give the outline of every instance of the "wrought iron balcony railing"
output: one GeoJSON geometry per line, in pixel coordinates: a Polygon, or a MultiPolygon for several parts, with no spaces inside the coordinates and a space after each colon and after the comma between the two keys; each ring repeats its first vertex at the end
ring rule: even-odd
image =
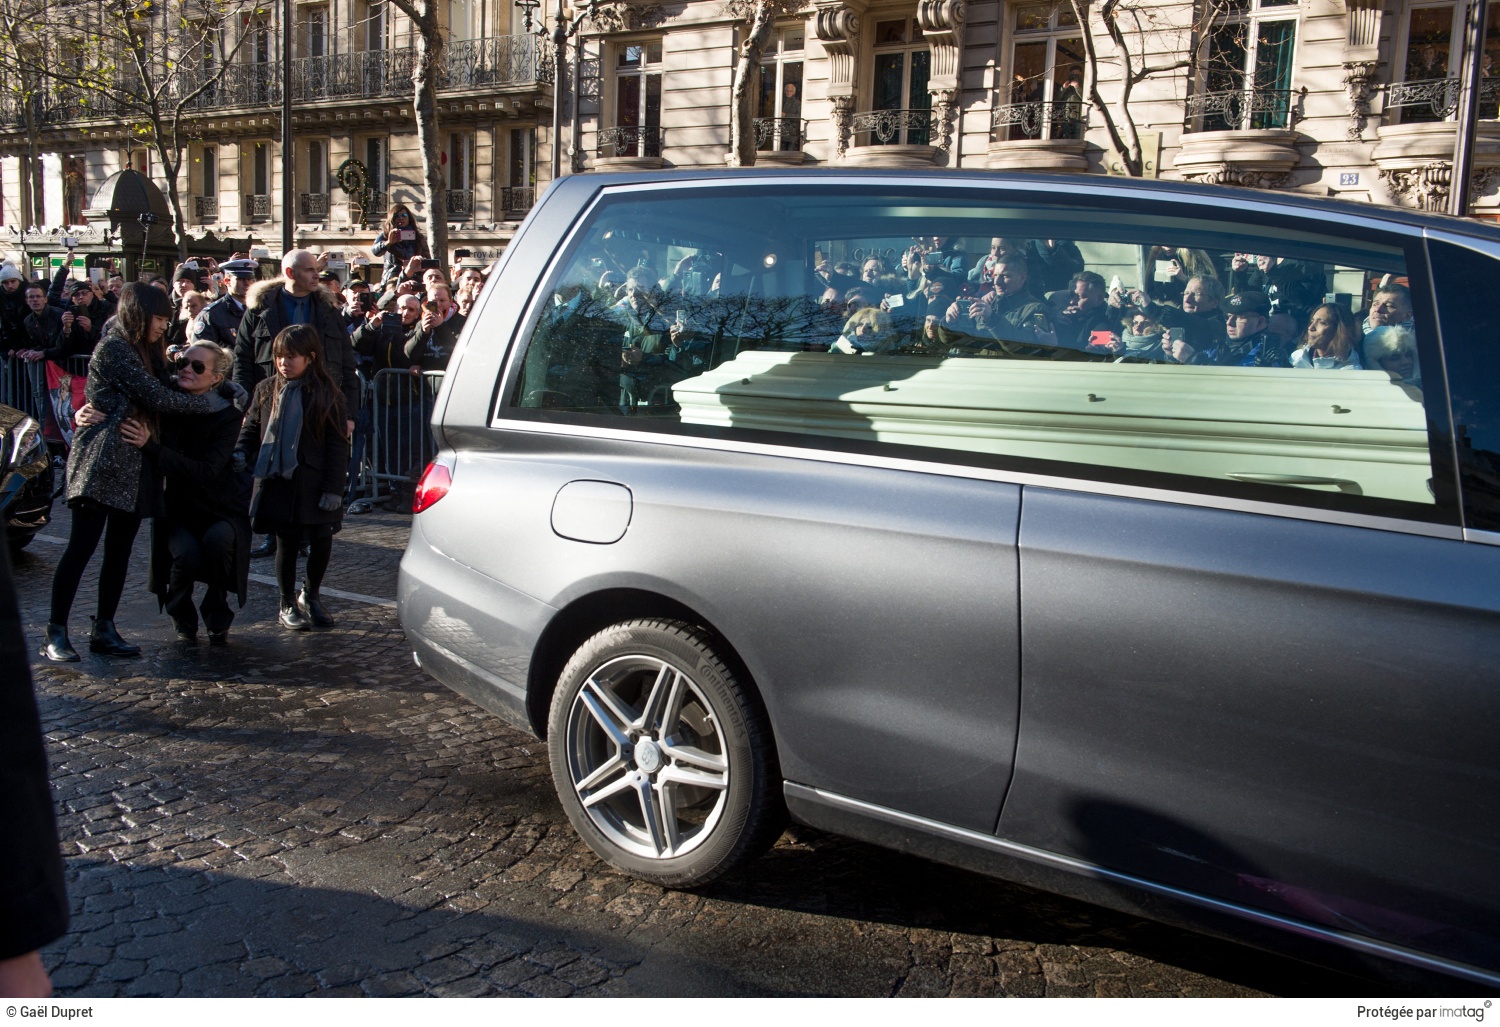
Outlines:
{"type": "Polygon", "coordinates": [[[199,222],[212,222],[218,219],[219,204],[217,196],[200,196],[193,196],[193,211],[195,219],[199,222]]]}
{"type": "Polygon", "coordinates": [[[992,137],[995,142],[1044,139],[1059,140],[1077,140],[1083,138],[1088,124],[1089,106],[1079,100],[1010,103],[998,106],[993,111],[991,121],[992,137]]]}
{"type": "Polygon", "coordinates": [[[932,118],[930,111],[918,109],[901,110],[897,109],[856,113],[851,117],[850,128],[853,135],[866,137],[868,141],[856,145],[890,145],[894,144],[925,145],[931,140],[932,118]]]}
{"type": "Polygon", "coordinates": [[[517,212],[530,210],[535,205],[536,191],[535,187],[518,187],[512,186],[502,188],[500,210],[504,212],[517,212]]]}
{"type": "Polygon", "coordinates": [[[757,118],[754,122],[757,150],[768,151],[801,151],[806,136],[804,121],[799,118],[757,118]]]}
{"type": "Polygon", "coordinates": [[[1306,87],[1300,89],[1274,90],[1256,89],[1228,90],[1200,93],[1188,98],[1185,106],[1187,132],[1239,130],[1282,129],[1294,127],[1301,117],[1297,102],[1306,94],[1306,87]]]}
{"type": "Polygon", "coordinates": [[[450,220],[465,220],[471,218],[474,214],[474,191],[466,189],[449,189],[446,193],[446,211],[450,220]]]}
{"type": "MultiPolygon", "coordinates": [[[[291,62],[289,87],[293,102],[410,96],[414,51],[411,47],[297,58],[291,62]]],[[[446,46],[436,85],[440,91],[538,87],[553,82],[554,68],[550,45],[530,35],[521,34],[451,42],[446,46]]],[[[232,63],[223,69],[222,79],[202,85],[217,74],[217,69],[185,69],[172,80],[168,102],[202,89],[187,102],[186,109],[194,111],[275,106],[281,102],[283,78],[281,62],[232,63]]],[[[126,82],[113,89],[61,89],[31,98],[29,103],[13,96],[0,97],[0,127],[24,127],[28,106],[36,125],[52,125],[125,116],[134,108],[128,98],[141,92],[126,82]]]]}
{"type": "Polygon", "coordinates": [[[600,129],[598,135],[599,157],[660,157],[662,150],[662,129],[655,126],[625,126],[600,129]]]}
{"type": "Polygon", "coordinates": [[[298,209],[299,217],[305,221],[325,221],[329,215],[329,204],[330,198],[328,193],[301,193],[298,200],[298,209]]]}
{"type": "Polygon", "coordinates": [[[272,196],[268,194],[244,194],[244,204],[243,219],[250,221],[265,221],[270,219],[272,215],[272,196]]]}
{"type": "Polygon", "coordinates": [[[387,192],[376,190],[371,190],[369,204],[363,213],[366,224],[375,223],[387,215],[389,199],[387,192]]]}
{"type": "Polygon", "coordinates": [[[553,56],[550,46],[544,44],[534,35],[520,34],[449,42],[444,50],[444,68],[439,78],[438,89],[457,90],[477,88],[525,86],[553,82],[553,56]]]}
{"type": "MultiPolygon", "coordinates": [[[[1456,115],[1461,89],[1460,80],[1456,77],[1394,82],[1385,87],[1385,108],[1398,111],[1401,122],[1440,121],[1451,119],[1456,115]]],[[[1484,78],[1481,83],[1479,117],[1495,119],[1500,101],[1500,78],[1484,78]]]]}

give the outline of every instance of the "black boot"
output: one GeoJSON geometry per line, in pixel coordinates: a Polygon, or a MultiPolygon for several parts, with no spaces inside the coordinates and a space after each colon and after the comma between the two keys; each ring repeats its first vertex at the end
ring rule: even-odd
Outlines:
{"type": "Polygon", "coordinates": [[[141,652],[140,647],[127,642],[119,635],[112,620],[94,619],[89,644],[90,650],[96,653],[113,656],[137,656],[141,652]]]}
{"type": "Polygon", "coordinates": [[[297,598],[297,607],[306,619],[313,627],[324,628],[334,627],[335,622],[321,602],[319,592],[305,587],[297,598]]]}
{"type": "Polygon", "coordinates": [[[42,652],[47,659],[54,662],[78,662],[81,658],[69,641],[66,625],[47,623],[46,628],[47,645],[42,652]]]}
{"type": "Polygon", "coordinates": [[[275,534],[268,534],[260,545],[253,547],[248,554],[253,558],[257,558],[274,555],[277,550],[277,542],[275,534]]]}
{"type": "Polygon", "coordinates": [[[283,600],[281,604],[279,619],[282,626],[292,631],[306,631],[310,629],[310,624],[300,611],[295,600],[290,602],[283,600]]]}

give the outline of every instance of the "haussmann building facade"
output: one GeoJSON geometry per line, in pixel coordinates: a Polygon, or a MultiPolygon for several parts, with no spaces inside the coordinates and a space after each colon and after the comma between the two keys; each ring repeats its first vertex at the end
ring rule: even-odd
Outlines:
{"type": "MultiPolygon", "coordinates": [[[[1129,108],[1142,140],[1147,175],[1444,210],[1451,180],[1465,5],[1425,0],[1219,0],[1217,9],[1171,0],[1124,0],[1129,63],[1177,66],[1136,83],[1129,108]]],[[[1043,0],[819,0],[776,21],[751,86],[759,164],[1049,170],[1085,175],[1119,173],[1121,163],[1098,113],[1083,101],[1096,81],[1106,103],[1118,104],[1123,63],[1091,3],[1082,28],[1071,5],[1043,0]]],[[[294,1],[294,54],[283,68],[277,12],[242,26],[248,35],[220,83],[194,101],[187,121],[189,142],[179,181],[189,234],[248,241],[270,260],[279,257],[282,219],[292,220],[296,245],[345,253],[358,264],[390,202],[403,202],[427,219],[411,93],[412,29],[391,5],[365,0],[294,1]],[[281,153],[279,112],[283,88],[292,94],[294,153],[281,153]],[[294,161],[295,194],[280,194],[282,160],[294,161]]],[[[561,105],[563,174],[609,168],[725,168],[735,66],[746,24],[719,1],[597,4],[570,46],[561,105]],[[582,45],[575,105],[572,63],[582,45]]],[[[498,254],[550,177],[555,71],[551,40],[537,35],[537,8],[495,0],[452,0],[442,9],[446,40],[438,94],[449,247],[498,254]]],[[[161,182],[160,162],[127,120],[56,97],[38,101],[29,120],[13,101],[0,114],[0,250],[37,268],[64,233],[99,246],[102,227],[82,215],[101,185],[127,166],[161,182]]],[[[1470,196],[1476,217],[1500,217],[1500,131],[1495,80],[1484,80],[1470,196]]],[[[1492,7],[1484,61],[1500,50],[1500,12],[1492,7]]]]}

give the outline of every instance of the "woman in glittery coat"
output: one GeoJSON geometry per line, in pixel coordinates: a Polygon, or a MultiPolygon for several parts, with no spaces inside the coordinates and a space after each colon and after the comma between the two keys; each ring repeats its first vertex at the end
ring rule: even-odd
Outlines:
{"type": "Polygon", "coordinates": [[[91,358],[86,391],[89,403],[104,419],[77,431],[68,460],[66,498],[72,514],[69,540],[54,575],[45,656],[55,662],[74,662],[80,658],[68,640],[67,619],[87,564],[103,537],[104,555],[90,643],[91,651],[114,656],[137,656],[140,648],[124,641],[115,629],[114,618],[122,593],[132,545],[143,517],[158,516],[163,506],[160,477],[152,460],[122,437],[120,430],[127,418],[153,432],[158,415],[165,413],[211,413],[229,406],[229,399],[217,392],[198,397],[171,389],[162,381],[166,368],[163,338],[172,314],[171,302],[162,291],[134,282],[123,289],[117,314],[91,358]]]}

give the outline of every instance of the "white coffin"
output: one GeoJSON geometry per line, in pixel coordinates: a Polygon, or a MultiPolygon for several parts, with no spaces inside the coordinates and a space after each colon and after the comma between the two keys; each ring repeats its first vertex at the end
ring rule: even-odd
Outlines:
{"type": "Polygon", "coordinates": [[[1115,467],[1253,481],[1430,503],[1430,470],[1424,412],[1417,391],[1398,387],[1384,372],[1202,367],[961,357],[859,356],[762,350],[745,352],[705,374],[677,383],[672,389],[684,423],[815,434],[1115,467]]]}

